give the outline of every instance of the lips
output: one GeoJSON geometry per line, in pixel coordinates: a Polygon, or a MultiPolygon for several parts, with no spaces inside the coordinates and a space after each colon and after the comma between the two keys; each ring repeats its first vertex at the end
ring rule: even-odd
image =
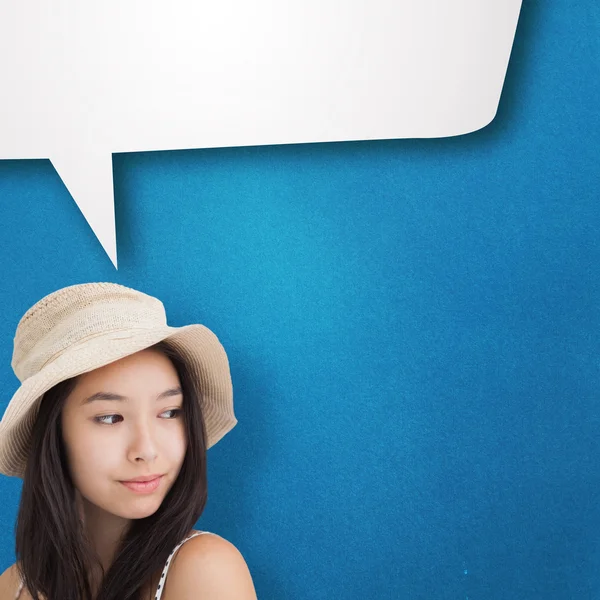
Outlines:
{"type": "Polygon", "coordinates": [[[162,475],[157,475],[153,476],[149,476],[119,482],[131,491],[144,494],[154,492],[159,486],[162,481],[163,477],[162,475]]]}
{"type": "Polygon", "coordinates": [[[141,476],[129,480],[125,480],[121,481],[124,483],[141,482],[146,482],[151,481],[162,476],[159,474],[151,474],[153,475],[141,476]]]}

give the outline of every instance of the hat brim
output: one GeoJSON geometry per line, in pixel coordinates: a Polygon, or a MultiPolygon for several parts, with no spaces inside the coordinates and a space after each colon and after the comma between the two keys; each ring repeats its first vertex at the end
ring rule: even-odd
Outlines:
{"type": "Polygon", "coordinates": [[[0,473],[10,476],[20,477],[24,476],[30,444],[31,433],[43,394],[62,381],[96,369],[147,348],[161,341],[167,341],[180,353],[201,391],[201,407],[207,434],[207,448],[213,446],[237,424],[233,408],[233,393],[228,359],[224,349],[215,334],[203,325],[196,324],[180,327],[165,326],[148,329],[108,332],[67,350],[35,374],[24,381],[11,399],[0,422],[0,473]]]}

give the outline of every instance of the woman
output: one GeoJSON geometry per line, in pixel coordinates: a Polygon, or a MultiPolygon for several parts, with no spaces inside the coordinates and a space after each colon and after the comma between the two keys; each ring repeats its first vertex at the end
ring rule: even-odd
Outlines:
{"type": "Polygon", "coordinates": [[[66,287],[40,300],[20,320],[15,337],[12,366],[21,383],[0,421],[0,473],[24,478],[16,529],[16,562],[0,576],[0,597],[40,600],[256,600],[256,594],[246,562],[236,547],[218,535],[192,530],[207,500],[206,451],[235,426],[231,381],[227,356],[214,334],[200,324],[177,328],[167,326],[163,304],[156,298],[113,283],[94,283],[66,287]]]}

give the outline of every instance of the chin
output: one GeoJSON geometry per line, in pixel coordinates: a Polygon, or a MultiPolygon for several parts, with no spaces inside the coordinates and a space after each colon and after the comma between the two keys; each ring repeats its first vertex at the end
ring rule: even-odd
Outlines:
{"type": "Polygon", "coordinates": [[[156,500],[153,502],[133,502],[127,506],[121,505],[117,507],[107,507],[108,511],[113,514],[124,519],[135,520],[146,518],[155,513],[159,508],[161,503],[156,500]]]}
{"type": "Polygon", "coordinates": [[[102,508],[107,512],[121,518],[130,520],[141,519],[148,517],[155,513],[160,507],[164,498],[162,495],[153,495],[146,497],[132,497],[115,502],[115,498],[111,498],[107,502],[103,502],[102,508]]]}
{"type": "Polygon", "coordinates": [[[138,520],[143,519],[149,517],[155,513],[158,509],[160,505],[158,505],[150,509],[146,509],[138,508],[129,510],[123,512],[122,517],[130,520],[138,520]]]}
{"type": "Polygon", "coordinates": [[[159,508],[160,504],[155,505],[157,506],[135,506],[127,507],[121,506],[117,508],[108,508],[108,512],[109,512],[118,517],[132,521],[140,519],[144,519],[153,515],[159,508]]]}

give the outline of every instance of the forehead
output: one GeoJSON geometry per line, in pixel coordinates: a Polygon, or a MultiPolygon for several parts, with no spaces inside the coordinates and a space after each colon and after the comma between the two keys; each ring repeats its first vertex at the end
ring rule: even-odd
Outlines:
{"type": "Polygon", "coordinates": [[[134,395],[156,394],[171,386],[180,384],[177,371],[168,357],[156,350],[144,350],[90,372],[80,375],[71,395],[78,399],[89,393],[94,393],[98,391],[112,392],[127,396],[134,395]]]}

